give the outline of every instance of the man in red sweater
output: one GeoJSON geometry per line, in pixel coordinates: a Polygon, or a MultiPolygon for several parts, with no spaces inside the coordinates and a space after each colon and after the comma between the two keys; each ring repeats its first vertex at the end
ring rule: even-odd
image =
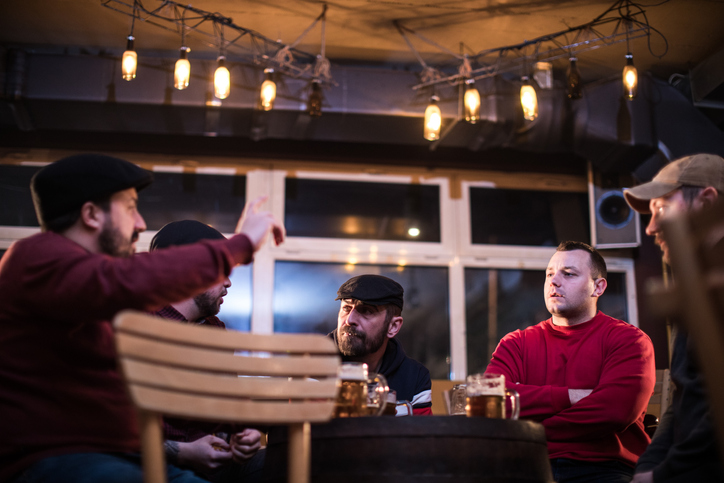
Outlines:
{"type": "Polygon", "coordinates": [[[581,242],[562,242],[549,262],[544,287],[545,304],[552,317],[534,326],[512,332],[503,338],[496,349],[485,372],[505,375],[507,387],[520,393],[521,417],[540,422],[545,428],[554,479],[559,483],[591,481],[602,482],[630,482],[635,464],[651,440],[644,431],[643,418],[655,384],[655,372],[653,346],[648,336],[636,327],[608,316],[597,310],[597,301],[607,287],[607,271],[605,261],[595,249],[581,242]]]}
{"type": "MultiPolygon", "coordinates": [[[[143,482],[138,452],[140,447],[136,416],[117,368],[111,319],[122,309],[151,311],[198,294],[226,279],[235,265],[251,262],[254,252],[260,248],[271,231],[279,244],[283,239],[283,227],[268,213],[257,212],[264,198],[250,202],[239,222],[236,235],[228,240],[207,241],[152,253],[134,254],[137,235],[147,227],[137,208],[137,192],[152,182],[152,174],[127,161],[103,155],[90,154],[67,157],[43,168],[31,180],[31,190],[42,232],[14,243],[0,260],[0,481],[62,483],[104,482],[109,483],[143,482]]],[[[203,482],[191,472],[169,465],[168,480],[176,482],[203,482]]]]}

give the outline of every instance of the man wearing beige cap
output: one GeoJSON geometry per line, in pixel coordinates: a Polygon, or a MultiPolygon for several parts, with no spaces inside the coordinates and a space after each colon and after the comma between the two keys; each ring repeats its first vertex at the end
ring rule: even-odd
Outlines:
{"type": "MultiPolygon", "coordinates": [[[[719,460],[715,430],[710,419],[708,402],[703,381],[686,334],[679,328],[675,337],[671,365],[671,376],[675,386],[672,403],[662,418],[651,444],[638,461],[632,483],[660,482],[691,482],[696,481],[719,482],[724,481],[724,471],[719,460]]],[[[655,238],[655,243],[661,248],[664,262],[669,263],[669,248],[662,234],[662,221],[673,215],[696,211],[715,202],[724,192],[724,158],[711,154],[696,154],[675,160],[662,169],[650,182],[624,191],[625,199],[633,209],[644,214],[652,214],[645,233],[655,238]]]]}

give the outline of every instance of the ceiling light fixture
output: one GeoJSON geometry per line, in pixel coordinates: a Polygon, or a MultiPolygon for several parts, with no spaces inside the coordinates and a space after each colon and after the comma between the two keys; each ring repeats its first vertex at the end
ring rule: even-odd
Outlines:
{"type": "Polygon", "coordinates": [[[268,111],[272,109],[276,96],[277,87],[273,79],[274,70],[271,68],[267,68],[264,70],[265,78],[261,86],[259,102],[260,101],[260,110],[268,111]]]}
{"type": "Polygon", "coordinates": [[[571,99],[578,99],[582,97],[582,89],[580,72],[577,67],[577,57],[571,57],[567,72],[567,84],[566,88],[567,96],[571,99]]]}
{"type": "Polygon", "coordinates": [[[191,50],[185,46],[180,47],[180,55],[175,64],[174,75],[174,87],[179,90],[183,90],[188,87],[190,78],[190,63],[188,59],[188,52],[191,50]]]}
{"type": "Polygon", "coordinates": [[[137,65],[137,54],[134,49],[134,43],[135,37],[133,37],[136,13],[135,2],[132,17],[131,31],[127,39],[127,45],[126,50],[123,54],[122,59],[122,78],[127,81],[131,81],[136,77],[137,65]]]}
{"type": "Polygon", "coordinates": [[[465,83],[464,105],[465,119],[468,123],[475,124],[480,118],[480,114],[481,100],[479,92],[474,84],[474,79],[468,79],[465,83]]]}
{"type": "Polygon", "coordinates": [[[524,120],[533,121],[538,117],[538,104],[536,92],[529,80],[528,76],[523,76],[522,81],[523,83],[520,90],[520,100],[524,115],[524,120]]]}
{"type": "Polygon", "coordinates": [[[311,82],[311,91],[308,99],[307,110],[309,115],[313,117],[317,117],[321,116],[322,110],[323,97],[320,83],[317,79],[311,82]]]}
{"type": "Polygon", "coordinates": [[[623,70],[623,82],[627,99],[632,100],[636,97],[637,93],[638,77],[637,70],[633,63],[633,56],[630,52],[626,54],[626,65],[623,70]]]}
{"type": "Polygon", "coordinates": [[[230,73],[228,69],[225,65],[225,56],[218,56],[218,66],[214,75],[214,91],[216,97],[220,99],[226,99],[230,93],[230,73]]]}
{"type": "Polygon", "coordinates": [[[439,97],[433,94],[430,99],[430,103],[425,110],[424,119],[424,138],[431,141],[439,140],[442,121],[441,111],[438,105],[439,97]]]}

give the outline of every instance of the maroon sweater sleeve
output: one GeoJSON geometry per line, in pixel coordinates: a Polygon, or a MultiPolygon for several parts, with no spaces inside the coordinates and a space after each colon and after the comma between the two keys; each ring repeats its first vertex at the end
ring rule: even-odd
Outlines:
{"type": "Polygon", "coordinates": [[[235,265],[251,261],[253,250],[247,236],[238,235],[226,240],[204,241],[196,244],[171,248],[150,253],[141,253],[129,258],[119,258],[103,255],[90,256],[86,250],[61,236],[46,234],[35,242],[26,240],[23,269],[17,275],[15,295],[19,304],[34,304],[36,315],[57,319],[77,320],[80,300],[86,319],[108,320],[123,308],[151,311],[194,295],[219,282],[229,275],[235,265]],[[66,246],[61,258],[58,252],[47,247],[49,239],[66,246]]]}
{"type": "Polygon", "coordinates": [[[520,417],[540,421],[556,414],[566,408],[570,407],[570,401],[567,387],[563,387],[548,385],[532,385],[520,383],[526,380],[524,364],[525,357],[524,338],[530,333],[518,330],[508,334],[502,339],[494,352],[490,363],[484,372],[504,375],[507,388],[519,392],[521,403],[520,417]]]}

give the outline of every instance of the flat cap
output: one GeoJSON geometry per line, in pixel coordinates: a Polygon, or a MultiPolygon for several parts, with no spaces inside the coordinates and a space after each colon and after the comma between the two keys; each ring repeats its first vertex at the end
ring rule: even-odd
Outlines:
{"type": "Polygon", "coordinates": [[[162,227],[153,238],[150,244],[149,251],[152,251],[172,246],[177,246],[191,244],[203,240],[208,240],[225,239],[224,235],[214,228],[201,222],[193,220],[183,220],[169,223],[162,227]]]}
{"type": "Polygon", "coordinates": [[[369,274],[354,277],[345,282],[339,289],[335,300],[350,299],[355,299],[371,305],[381,305],[392,304],[398,306],[401,310],[403,307],[403,299],[404,289],[400,284],[393,280],[384,276],[369,274]]]}
{"type": "Polygon", "coordinates": [[[31,191],[37,217],[42,227],[47,222],[78,209],[86,202],[100,200],[117,192],[132,188],[139,191],[153,182],[152,173],[130,162],[114,157],[98,154],[80,154],[61,159],[43,168],[35,174],[31,180],[31,191]]]}
{"type": "Polygon", "coordinates": [[[718,155],[710,154],[696,154],[680,158],[671,162],[659,171],[651,181],[629,189],[624,189],[624,196],[629,205],[639,213],[650,214],[649,203],[651,199],[662,197],[683,186],[713,187],[724,194],[724,159],[718,155]]]}

